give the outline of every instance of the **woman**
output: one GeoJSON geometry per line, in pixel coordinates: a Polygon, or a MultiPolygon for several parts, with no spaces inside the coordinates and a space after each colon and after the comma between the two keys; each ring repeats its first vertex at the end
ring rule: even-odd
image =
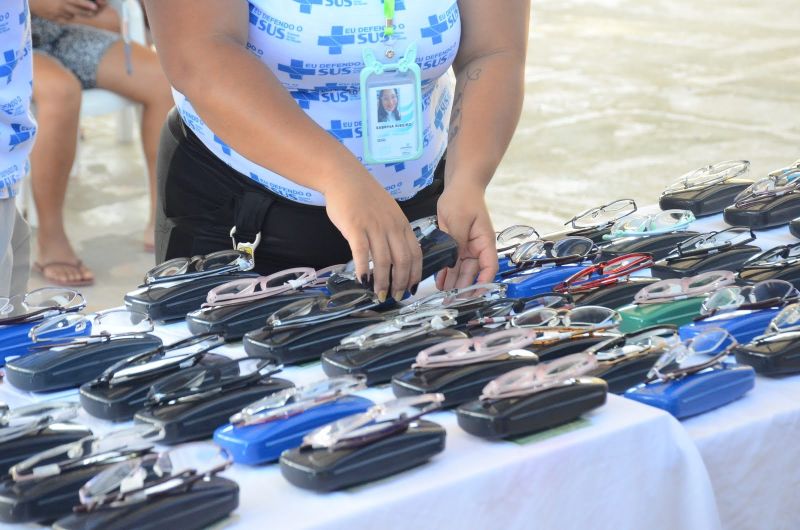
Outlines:
{"type": "Polygon", "coordinates": [[[400,115],[398,109],[398,94],[397,89],[384,89],[379,92],[378,111],[378,122],[383,122],[400,121],[400,115]]]}
{"type": "Polygon", "coordinates": [[[382,0],[355,2],[291,2],[276,0],[146,0],[147,11],[163,67],[175,90],[178,115],[173,116],[164,131],[159,159],[159,205],[156,240],[158,259],[202,253],[230,246],[227,233],[235,225],[237,235],[251,240],[261,231],[262,240],[255,260],[262,272],[297,265],[321,266],[354,258],[358,278],[367,279],[370,255],[374,265],[374,287],[380,298],[400,294],[420,281],[421,254],[407,220],[437,213],[440,226],[459,242],[459,263],[436,277],[439,289],[492,280],[497,268],[493,229],[483,195],[516,127],[522,102],[530,0],[508,0],[500,7],[484,0],[397,1],[393,17],[386,17],[382,0]],[[359,75],[365,48],[384,62],[397,61],[413,42],[417,47],[417,63],[421,65],[424,147],[422,158],[389,164],[362,164],[363,154],[359,75]],[[446,72],[452,64],[457,77],[454,91],[446,72]],[[395,34],[385,38],[389,25],[395,34]]]}

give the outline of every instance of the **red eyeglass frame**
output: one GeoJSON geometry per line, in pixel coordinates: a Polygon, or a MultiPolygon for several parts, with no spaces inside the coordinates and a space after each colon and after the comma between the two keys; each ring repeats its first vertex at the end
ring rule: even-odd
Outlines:
{"type": "Polygon", "coordinates": [[[628,277],[634,272],[652,267],[654,263],[652,255],[647,253],[630,253],[602,262],[594,264],[579,271],[554,287],[552,291],[571,294],[589,291],[605,286],[615,284],[628,277]],[[602,272],[606,269],[626,262],[631,262],[627,265],[607,274],[602,272]],[[595,279],[590,279],[593,274],[600,274],[601,276],[595,279]]]}

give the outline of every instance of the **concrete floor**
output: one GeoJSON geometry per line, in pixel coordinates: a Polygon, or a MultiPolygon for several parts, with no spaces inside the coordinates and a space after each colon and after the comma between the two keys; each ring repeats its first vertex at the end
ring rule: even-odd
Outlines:
{"type": "MultiPolygon", "coordinates": [[[[800,11],[795,0],[758,1],[688,0],[544,0],[535,2],[526,76],[526,101],[518,132],[489,190],[487,200],[497,227],[527,221],[546,233],[579,211],[617,198],[630,197],[643,204],[654,203],[665,185],[691,169],[721,160],[746,158],[752,161],[752,177],[757,178],[800,157],[800,53],[800,11]]],[[[125,292],[136,286],[154,258],[142,250],[141,237],[147,206],[145,173],[139,144],[118,145],[113,117],[85,120],[80,176],[71,182],[67,202],[67,229],[80,255],[96,274],[97,285],[84,290],[92,310],[119,305],[125,292]]],[[[31,286],[41,285],[41,280],[33,276],[31,286]]]]}

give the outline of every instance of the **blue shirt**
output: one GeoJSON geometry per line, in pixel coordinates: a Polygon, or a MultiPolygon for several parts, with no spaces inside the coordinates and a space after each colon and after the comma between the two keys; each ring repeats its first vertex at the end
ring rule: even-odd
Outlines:
{"type": "Polygon", "coordinates": [[[0,199],[7,199],[16,196],[19,181],[28,173],[28,159],[36,131],[36,124],[31,111],[32,83],[32,57],[30,19],[27,0],[1,0],[0,5],[0,199]]]}

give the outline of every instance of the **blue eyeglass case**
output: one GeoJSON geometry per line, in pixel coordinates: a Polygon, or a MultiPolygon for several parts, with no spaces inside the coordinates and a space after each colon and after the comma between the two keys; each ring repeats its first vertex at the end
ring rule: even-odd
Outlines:
{"type": "Polygon", "coordinates": [[[730,403],[741,397],[754,387],[755,379],[755,372],[751,366],[733,365],[720,368],[711,368],[671,382],[657,382],[640,385],[625,392],[624,397],[664,410],[678,419],[682,419],[701,414],[730,403]]]}
{"type": "Polygon", "coordinates": [[[250,465],[264,464],[277,461],[284,450],[292,449],[300,446],[305,435],[317,428],[347,416],[362,413],[374,405],[374,402],[362,397],[349,395],[336,400],[309,409],[297,415],[264,423],[244,426],[224,425],[216,429],[213,436],[215,443],[229,452],[235,462],[250,465]]]}
{"type": "Polygon", "coordinates": [[[757,336],[763,334],[772,319],[780,310],[776,308],[768,308],[755,310],[738,310],[721,313],[684,325],[679,328],[679,334],[682,342],[710,328],[722,328],[726,330],[740,343],[747,343],[757,336]]]}
{"type": "Polygon", "coordinates": [[[507,285],[506,295],[510,298],[521,298],[551,292],[553,287],[587,266],[587,263],[573,264],[529,269],[522,271],[518,274],[508,277],[496,276],[495,280],[507,285]]]}
{"type": "MultiPolygon", "coordinates": [[[[34,322],[28,323],[13,324],[0,326],[0,366],[5,365],[7,359],[22,356],[31,352],[30,348],[34,343],[29,336],[29,332],[35,325],[40,324],[43,320],[39,320],[34,322]]],[[[67,328],[49,333],[48,337],[56,340],[61,339],[70,339],[90,335],[92,327],[90,323],[81,330],[76,332],[74,328],[67,328]]]]}

